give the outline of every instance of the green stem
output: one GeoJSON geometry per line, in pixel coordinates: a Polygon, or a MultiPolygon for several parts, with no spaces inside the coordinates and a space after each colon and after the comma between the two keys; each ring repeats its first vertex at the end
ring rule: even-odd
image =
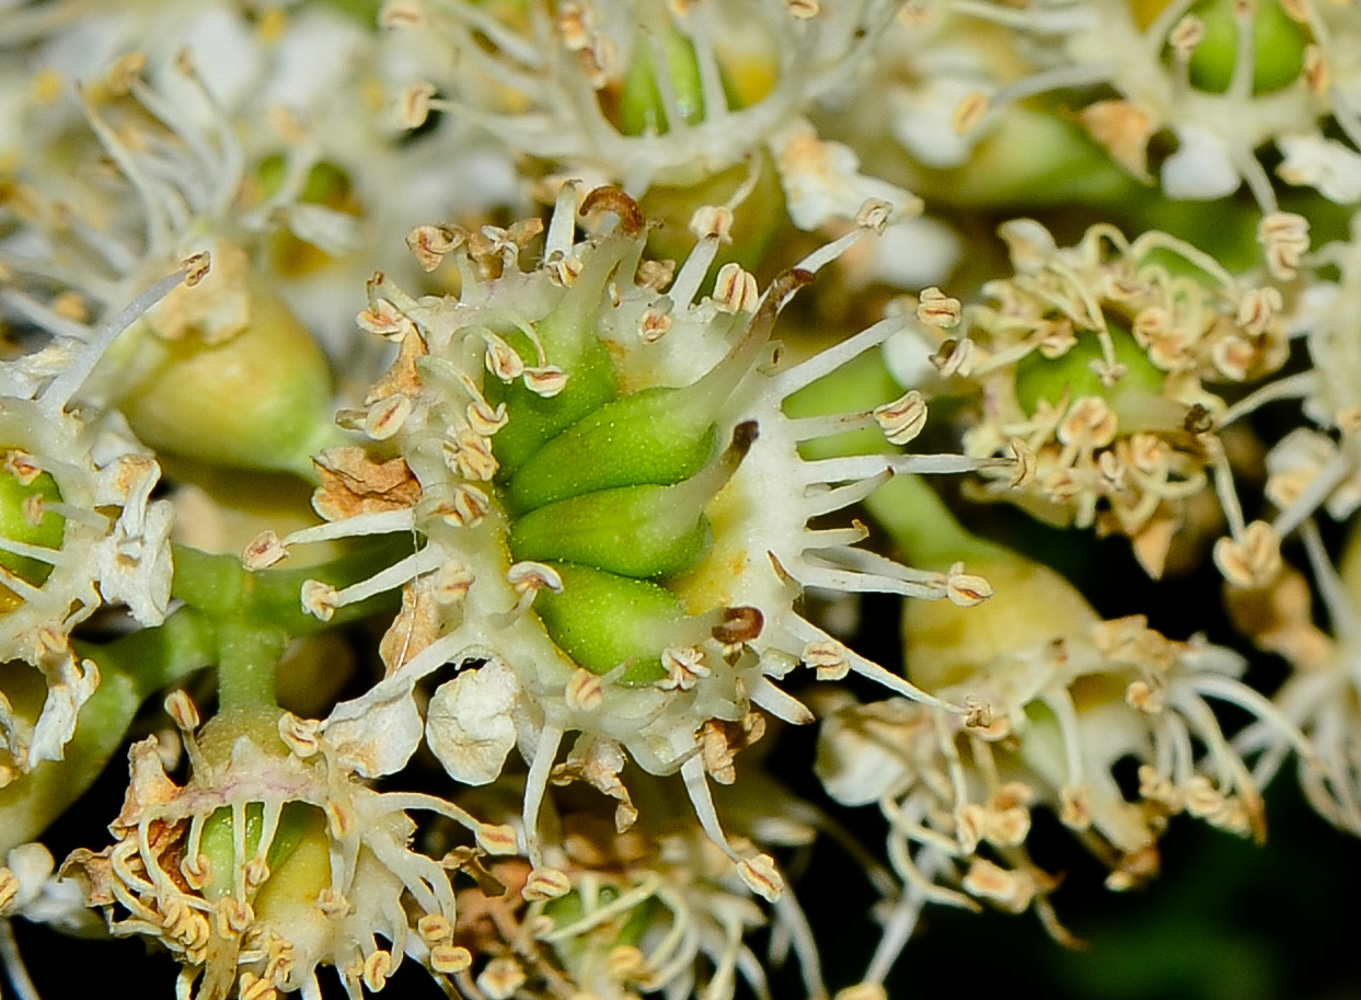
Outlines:
{"type": "Polygon", "coordinates": [[[315,579],[340,589],[367,578],[411,552],[408,536],[393,535],[355,549],[327,563],[299,569],[274,569],[254,572],[246,571],[236,556],[211,554],[179,544],[174,547],[175,571],[173,595],[214,618],[247,621],[260,628],[276,628],[294,637],[308,635],[397,606],[398,596],[389,592],[340,609],[330,621],[324,623],[302,610],[299,596],[304,581],[315,579]]]}
{"type": "Polygon", "coordinates": [[[900,474],[863,501],[877,522],[885,529],[911,565],[925,569],[942,570],[957,561],[977,563],[1004,560],[1012,555],[1005,548],[979,538],[962,527],[936,493],[917,476],[900,474]]]}
{"type": "Polygon", "coordinates": [[[250,621],[231,620],[220,623],[217,629],[217,657],[219,712],[223,713],[244,710],[276,708],[276,667],[287,645],[288,635],[281,630],[261,627],[250,621]]]}

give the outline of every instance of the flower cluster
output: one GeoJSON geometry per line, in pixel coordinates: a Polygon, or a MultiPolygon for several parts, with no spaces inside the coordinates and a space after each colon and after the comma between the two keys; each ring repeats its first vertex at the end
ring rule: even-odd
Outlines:
{"type": "Polygon", "coordinates": [[[1291,765],[1309,807],[1343,831],[1361,833],[1356,521],[1361,504],[1361,213],[1361,14],[1318,0],[144,0],[10,0],[0,18],[0,961],[23,1000],[36,997],[11,921],[143,941],[181,1000],[362,997],[421,966],[441,991],[478,1000],[724,1000],[785,994],[794,975],[812,1000],[885,1000],[934,964],[903,961],[929,905],[1028,911],[1070,945],[1057,851],[1085,847],[1116,891],[1152,882],[1180,817],[1261,842],[1271,782],[1291,765]],[[879,943],[829,955],[820,937],[863,920],[879,943]],[[116,817],[97,803],[125,757],[129,781],[116,817]]]}

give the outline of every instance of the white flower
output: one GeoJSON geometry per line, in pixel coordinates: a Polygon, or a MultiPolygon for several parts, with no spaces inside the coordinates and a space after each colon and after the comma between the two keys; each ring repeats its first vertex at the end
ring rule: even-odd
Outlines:
{"type": "MultiPolygon", "coordinates": [[[[165,945],[182,963],[178,990],[186,997],[201,976],[196,996],[218,998],[233,990],[301,991],[310,1000],[321,997],[316,973],[322,963],[335,966],[351,999],[380,990],[407,955],[441,976],[463,971],[472,963],[467,950],[452,943],[456,912],[450,872],[488,852],[514,851],[514,837],[507,829],[479,823],[462,810],[431,795],[375,792],[357,781],[320,724],[288,715],[218,716],[195,738],[196,710],[181,692],[167,700],[193,764],[190,780],[181,787],[166,777],[154,736],[133,745],[129,754],[131,782],[122,810],[110,828],[119,841],[100,853],[79,849],[67,860],[64,871],[82,884],[88,905],[102,908],[114,936],[146,935],[165,945]],[[476,843],[440,862],[409,848],[415,828],[407,810],[430,810],[466,827],[476,843]]],[[[364,741],[352,740],[346,753],[369,760],[381,757],[381,725],[364,741]]]]}
{"type": "MultiPolygon", "coordinates": [[[[493,779],[514,742],[531,765],[523,811],[527,852],[539,864],[538,810],[560,741],[573,730],[617,746],[650,774],[680,772],[704,828],[734,861],[710,799],[708,780],[731,781],[735,754],[749,739],[724,726],[754,726],[758,708],[790,722],[810,722],[811,713],[774,683],[804,660],[832,658],[912,698],[920,692],[838,644],[800,615],[793,604],[803,587],[961,599],[963,576],[915,571],[854,547],[863,529],[814,530],[808,521],[862,498],[897,470],[954,471],[977,464],[958,456],[881,455],[805,462],[799,443],[848,428],[881,426],[874,411],[791,421],[782,410],[788,395],[887,339],[903,322],[889,319],[802,365],[771,370],[767,340],[783,301],[818,268],[862,237],[863,228],[816,252],[754,302],[741,275],[720,276],[711,299],[699,289],[731,220],[721,207],[698,210],[693,223],[700,242],[672,279],[640,259],[644,233],[636,204],[616,190],[597,191],[584,206],[617,212],[621,226],[612,234],[575,242],[576,195],[568,185],[550,222],[541,267],[522,269],[519,255],[538,225],[424,237],[416,246],[462,271],[462,297],[413,300],[389,283],[376,284],[360,324],[402,344],[395,364],[369,395],[371,409],[345,416],[357,426],[382,426],[380,439],[397,448],[418,498],[368,507],[337,482],[326,486],[316,502],[335,522],[283,538],[284,545],[389,531],[415,531],[427,544],[372,579],[339,592],[306,591],[303,603],[320,616],[371,593],[407,584],[410,606],[392,627],[402,654],[372,691],[336,711],[347,718],[413,693],[416,682],[451,663],[462,672],[435,692],[425,730],[428,742],[455,777],[479,783],[493,779]],[[408,643],[423,607],[440,626],[408,643]],[[468,464],[470,441],[481,437],[490,463],[468,464]]],[[[861,213],[867,227],[882,219],[886,206],[870,202],[861,213]]],[[[394,755],[414,753],[416,740],[392,735],[394,755]]]]}
{"type": "Polygon", "coordinates": [[[887,19],[878,3],[861,0],[829,6],[813,19],[799,17],[784,0],[751,0],[641,6],[612,0],[575,0],[557,5],[531,0],[519,25],[502,22],[493,11],[468,4],[434,4],[416,0],[392,0],[380,16],[382,23],[441,47],[427,72],[450,93],[435,98],[435,85],[422,81],[407,88],[408,126],[419,124],[431,109],[476,122],[510,148],[553,161],[571,175],[618,183],[636,198],[655,185],[691,185],[748,162],[754,172],[766,148],[773,152],[796,226],[813,228],[832,216],[851,218],[866,197],[882,198],[902,207],[916,202],[898,187],[860,175],[853,152],[838,143],[792,144],[794,135],[812,130],[803,117],[814,103],[858,73],[887,19]],[[456,79],[444,80],[447,65],[462,68],[456,79]]]}

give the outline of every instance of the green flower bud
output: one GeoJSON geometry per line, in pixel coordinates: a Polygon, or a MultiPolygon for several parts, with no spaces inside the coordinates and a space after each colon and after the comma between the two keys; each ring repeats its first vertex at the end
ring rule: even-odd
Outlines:
{"type": "Polygon", "coordinates": [[[139,438],[155,448],[209,463],[256,469],[285,470],[311,476],[310,456],[328,441],[333,431],[331,419],[332,386],[328,363],[318,344],[279,299],[253,280],[249,280],[249,323],[236,334],[214,343],[191,329],[178,339],[164,339],[148,334],[139,339],[118,402],[139,438]]]}

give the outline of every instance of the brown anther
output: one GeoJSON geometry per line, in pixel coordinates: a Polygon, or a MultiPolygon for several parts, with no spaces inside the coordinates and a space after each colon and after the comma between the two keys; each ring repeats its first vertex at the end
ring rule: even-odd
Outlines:
{"type": "Polygon", "coordinates": [[[338,592],[334,587],[321,581],[308,579],[302,584],[300,595],[302,608],[305,612],[322,621],[330,621],[338,606],[338,592]]]}
{"type": "Polygon", "coordinates": [[[760,635],[764,625],[764,617],[758,608],[747,606],[740,606],[721,609],[719,624],[713,627],[711,634],[714,639],[726,646],[736,645],[754,640],[760,635]]]}
{"type": "Polygon", "coordinates": [[[692,647],[686,648],[667,648],[661,654],[661,662],[668,675],[657,682],[657,686],[664,690],[691,691],[701,680],[711,676],[711,671],[704,663],[704,657],[701,651],[692,647]]]}
{"type": "Polygon", "coordinates": [[[375,299],[371,307],[356,314],[356,324],[368,332],[385,337],[403,337],[412,327],[411,320],[398,310],[396,306],[385,299],[375,299]]]}
{"type": "Polygon", "coordinates": [[[274,1000],[278,992],[272,982],[249,971],[243,971],[240,976],[238,983],[238,1000],[274,1000]]]}
{"type": "Polygon", "coordinates": [[[466,237],[461,231],[438,225],[425,224],[414,227],[406,238],[406,244],[424,272],[432,272],[438,268],[444,256],[456,249],[466,241],[466,237]]]}
{"type": "Polygon", "coordinates": [[[405,393],[396,393],[369,405],[362,428],[370,438],[377,441],[385,440],[395,435],[401,428],[412,411],[414,402],[405,393]]]}
{"type": "Polygon", "coordinates": [[[535,367],[524,367],[522,378],[524,385],[537,395],[543,398],[551,398],[559,394],[567,384],[568,376],[561,368],[553,365],[546,365],[535,367]]]}
{"type": "Polygon", "coordinates": [[[556,570],[545,564],[529,561],[523,561],[511,565],[507,571],[507,580],[518,595],[536,594],[540,589],[547,589],[553,593],[563,593],[564,585],[560,575],[556,570]]]}
{"type": "Polygon", "coordinates": [[[881,405],[873,410],[873,415],[889,443],[896,445],[905,445],[917,437],[924,428],[928,415],[928,409],[924,398],[920,392],[914,389],[893,402],[881,405]]]}
{"type": "Polygon", "coordinates": [[[648,344],[656,343],[669,332],[673,325],[673,321],[670,312],[670,303],[666,302],[666,308],[651,307],[645,311],[639,323],[638,335],[641,342],[648,344]]]}
{"type": "Polygon", "coordinates": [[[498,467],[489,439],[469,429],[460,431],[453,439],[444,441],[442,448],[446,464],[451,471],[466,479],[489,482],[495,475],[498,467]]]}
{"type": "Polygon", "coordinates": [[[567,875],[558,869],[549,867],[540,867],[532,870],[521,892],[522,898],[532,902],[559,898],[571,891],[571,882],[567,875]]]}
{"type": "Polygon", "coordinates": [[[317,720],[303,719],[285,711],[280,717],[277,727],[280,738],[298,758],[305,759],[314,756],[320,749],[320,724],[317,720]]]}
{"type": "Polygon", "coordinates": [[[475,980],[478,988],[492,1000],[509,1000],[526,981],[527,977],[520,965],[514,958],[504,955],[491,960],[475,980]]]}
{"type": "Polygon", "coordinates": [[[385,985],[392,968],[392,959],[390,953],[382,949],[378,949],[368,956],[364,963],[362,976],[364,984],[370,992],[380,992],[385,985]]]}
{"type": "Polygon", "coordinates": [[[146,68],[147,61],[145,53],[134,50],[123,55],[114,60],[107,74],[108,89],[113,95],[124,96],[129,92],[146,68]]]}
{"type": "Polygon", "coordinates": [[[855,223],[862,229],[873,231],[877,234],[883,234],[894,212],[893,205],[881,199],[869,198],[864,201],[858,209],[854,219],[855,223]]]}
{"type": "Polygon", "coordinates": [[[181,731],[191,733],[200,726],[200,716],[190,696],[182,689],[177,689],[166,697],[164,703],[164,708],[181,731]]]}
{"type": "Polygon", "coordinates": [[[1309,223],[1304,217],[1296,214],[1277,211],[1264,215],[1258,225],[1257,240],[1264,250],[1269,271],[1273,277],[1283,281],[1293,280],[1297,276],[1300,259],[1309,250],[1309,223]]]}
{"type": "Polygon", "coordinates": [[[1204,22],[1194,15],[1188,14],[1179,20],[1168,36],[1168,43],[1180,61],[1188,61],[1205,36],[1204,22]]]}
{"type": "Polygon", "coordinates": [[[958,135],[964,135],[972,130],[979,124],[989,107],[990,102],[987,96],[980,92],[972,92],[957,107],[952,116],[951,123],[953,131],[958,135]]]}
{"type": "Polygon", "coordinates": [[[386,29],[403,28],[412,28],[424,26],[426,22],[423,9],[418,0],[388,0],[379,11],[377,22],[379,26],[386,29]]]}
{"type": "MultiPolygon", "coordinates": [[[[425,81],[419,81],[407,86],[400,96],[398,110],[398,119],[402,128],[409,130],[420,128],[427,121],[430,111],[430,102],[437,92],[434,85],[425,81]]],[[[418,256],[423,268],[428,271],[435,269],[426,266],[426,262],[418,256]]]]}
{"type": "Polygon", "coordinates": [[[965,698],[964,705],[966,712],[964,723],[965,727],[972,729],[988,729],[993,725],[994,717],[991,705],[975,696],[970,695],[965,698]]]}
{"type": "Polygon", "coordinates": [[[248,902],[228,896],[218,902],[216,908],[218,933],[221,937],[229,938],[243,933],[254,921],[253,909],[248,902]]]}
{"type": "Polygon", "coordinates": [[[1331,86],[1331,73],[1323,49],[1316,43],[1310,43],[1305,48],[1303,56],[1301,76],[1310,92],[1316,95],[1325,95],[1331,86]]]}
{"type": "Polygon", "coordinates": [[[1183,429],[1188,433],[1195,435],[1211,433],[1215,427],[1215,421],[1210,411],[1200,403],[1196,403],[1189,408],[1183,420],[1183,429]]]}
{"type": "Polygon", "coordinates": [[[431,947],[430,956],[431,968],[438,973],[445,975],[455,975],[465,972],[471,967],[472,957],[468,949],[460,946],[452,946],[445,944],[431,947]]]}
{"type": "Polygon", "coordinates": [[[465,410],[465,415],[472,430],[477,434],[484,437],[490,437],[507,424],[508,418],[504,402],[500,403],[494,408],[481,399],[476,399],[468,404],[465,410]]]}
{"type": "Polygon", "coordinates": [[[517,854],[520,850],[515,829],[507,825],[480,824],[475,832],[475,838],[479,846],[490,855],[497,856],[505,856],[517,854]]]}
{"type": "Polygon", "coordinates": [[[342,840],[353,834],[356,828],[356,817],[350,807],[339,802],[333,800],[327,802],[324,812],[326,816],[330,835],[337,840],[342,840]]]}
{"type": "Polygon", "coordinates": [[[945,582],[946,595],[951,603],[959,607],[973,607],[993,596],[993,587],[981,576],[963,573],[964,566],[963,562],[956,562],[947,572],[945,582]]]}
{"type": "Polygon", "coordinates": [[[715,280],[714,300],[720,311],[730,314],[754,311],[760,295],[755,276],[744,270],[736,262],[728,262],[721,267],[715,280]]]}
{"type": "Polygon", "coordinates": [[[448,918],[440,914],[425,914],[418,920],[417,929],[420,936],[428,945],[432,945],[451,940],[453,932],[453,926],[448,918]]]}
{"type": "Polygon", "coordinates": [[[0,470],[13,476],[20,485],[25,486],[31,485],[43,472],[41,465],[33,456],[21,449],[11,448],[6,451],[0,462],[0,470]]]}
{"type": "Polygon", "coordinates": [[[959,300],[945,295],[939,288],[930,287],[923,290],[918,299],[916,314],[919,321],[928,326],[943,329],[953,328],[959,324],[962,314],[962,306],[959,300]]]}
{"type": "Polygon", "coordinates": [[[670,284],[674,277],[677,263],[673,260],[644,260],[639,264],[636,277],[636,283],[641,287],[647,288],[660,293],[670,284]]]}
{"type": "Polygon", "coordinates": [[[476,578],[471,569],[456,561],[450,561],[441,566],[435,577],[433,595],[438,603],[447,606],[455,606],[465,599],[476,578]]]}
{"type": "Polygon", "coordinates": [[[849,674],[850,664],[846,649],[839,642],[820,640],[806,645],[802,652],[801,659],[807,665],[814,668],[818,680],[827,681],[838,681],[843,679],[849,674]]]}
{"type": "Polygon", "coordinates": [[[625,234],[634,235],[642,231],[645,225],[645,219],[637,203],[620,188],[611,186],[597,188],[589,193],[582,203],[580,213],[583,218],[597,210],[611,212],[618,217],[621,229],[625,234]]]}
{"type": "Polygon", "coordinates": [[[1214,562],[1227,581],[1241,587],[1251,589],[1265,587],[1273,581],[1281,569],[1280,540],[1273,528],[1265,522],[1255,521],[1245,527],[1241,539],[1221,538],[1216,542],[1213,551],[1214,562]]]}
{"type": "Polygon", "coordinates": [[[776,868],[773,858],[766,854],[760,854],[744,860],[738,864],[738,872],[744,883],[754,892],[769,902],[774,902],[780,898],[784,889],[784,883],[776,868]]]}
{"type": "Polygon", "coordinates": [[[194,287],[200,283],[209,272],[211,267],[211,253],[204,251],[192,255],[184,259],[181,263],[181,269],[184,273],[183,283],[185,287],[194,287]]]}
{"type": "Polygon", "coordinates": [[[0,917],[8,916],[10,908],[17,897],[20,886],[18,878],[10,868],[0,866],[0,917]]]}
{"type": "Polygon", "coordinates": [[[486,342],[485,367],[502,382],[509,383],[520,377],[525,369],[523,361],[504,339],[495,333],[486,333],[485,338],[486,342]]]}
{"type": "Polygon", "coordinates": [[[976,349],[974,342],[970,339],[958,340],[951,338],[942,342],[936,353],[930,356],[928,360],[934,365],[942,378],[949,378],[955,376],[968,377],[972,372],[976,349]]]}
{"type": "Polygon", "coordinates": [[[1106,447],[1114,440],[1118,427],[1118,416],[1100,396],[1084,396],[1073,403],[1054,433],[1062,444],[1087,449],[1106,447]]]}
{"type": "Polygon", "coordinates": [[[731,231],[734,221],[733,211],[725,206],[702,205],[692,214],[689,225],[690,232],[699,239],[716,239],[723,244],[731,243],[731,231]]]}
{"type": "Polygon", "coordinates": [[[254,572],[274,565],[287,558],[288,554],[279,537],[273,530],[266,530],[255,537],[243,550],[241,560],[245,569],[254,572]]]}
{"type": "Polygon", "coordinates": [[[600,677],[582,668],[574,670],[565,687],[564,697],[568,706],[579,711],[591,712],[597,710],[604,701],[604,688],[600,677]]]}
{"type": "Polygon", "coordinates": [[[440,507],[436,512],[443,521],[453,527],[474,527],[479,523],[490,509],[491,501],[482,490],[468,484],[460,484],[454,487],[450,502],[440,507]]]}
{"type": "Polygon", "coordinates": [[[791,16],[797,19],[806,20],[817,17],[821,11],[820,0],[785,0],[786,9],[791,16]]]}

